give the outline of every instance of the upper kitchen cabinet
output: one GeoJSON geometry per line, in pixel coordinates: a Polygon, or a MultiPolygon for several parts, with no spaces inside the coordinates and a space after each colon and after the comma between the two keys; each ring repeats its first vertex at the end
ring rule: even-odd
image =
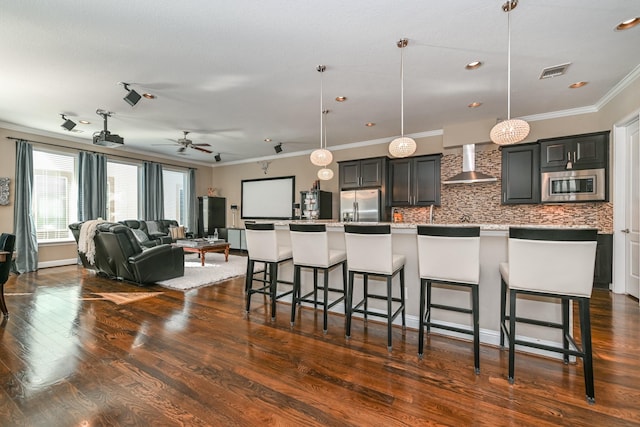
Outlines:
{"type": "Polygon", "coordinates": [[[539,140],[541,152],[540,168],[545,171],[553,171],[571,169],[591,169],[606,168],[608,162],[609,140],[609,131],[554,138],[539,140]]]}
{"type": "Polygon", "coordinates": [[[374,158],[339,162],[339,177],[340,189],[350,189],[372,187],[383,187],[385,182],[387,159],[386,157],[374,158]]]}
{"type": "Polygon", "coordinates": [[[417,206],[440,205],[441,173],[441,154],[433,155],[389,160],[390,187],[390,206],[417,206]]]}
{"type": "Polygon", "coordinates": [[[502,192],[502,204],[535,204],[540,203],[540,145],[536,143],[530,144],[521,144],[502,147],[502,170],[501,174],[502,192]]]}

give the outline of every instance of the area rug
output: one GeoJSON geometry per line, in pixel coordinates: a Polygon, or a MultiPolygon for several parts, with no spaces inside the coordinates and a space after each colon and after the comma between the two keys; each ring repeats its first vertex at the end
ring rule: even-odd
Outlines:
{"type": "Polygon", "coordinates": [[[168,288],[180,290],[187,290],[214,284],[233,277],[241,276],[246,274],[247,257],[230,255],[227,263],[224,259],[224,254],[212,253],[205,254],[205,265],[201,267],[201,261],[196,254],[185,254],[185,271],[184,276],[163,281],[157,282],[158,285],[168,288]]]}

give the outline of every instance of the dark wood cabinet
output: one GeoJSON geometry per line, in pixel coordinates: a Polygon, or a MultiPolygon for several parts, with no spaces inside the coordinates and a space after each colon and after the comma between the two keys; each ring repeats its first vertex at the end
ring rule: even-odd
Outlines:
{"type": "Polygon", "coordinates": [[[606,168],[608,163],[609,131],[562,137],[539,140],[541,157],[540,164],[541,169],[546,171],[570,169],[587,169],[606,168]],[[566,167],[571,162],[571,168],[566,167]]]}
{"type": "Polygon", "coordinates": [[[594,286],[607,289],[612,281],[612,267],[613,245],[613,234],[598,234],[597,238],[596,255],[594,274],[594,286]]]}
{"type": "Polygon", "coordinates": [[[417,206],[440,205],[441,155],[433,155],[416,157],[404,159],[394,159],[389,162],[390,187],[389,192],[390,201],[389,206],[417,206]]]}
{"type": "MultiPolygon", "coordinates": [[[[201,237],[209,236],[214,234],[216,228],[219,230],[226,227],[226,198],[220,197],[198,197],[199,216],[198,219],[198,235],[201,237]]],[[[224,238],[223,236],[219,235],[219,237],[224,238]]]]}
{"type": "Polygon", "coordinates": [[[502,204],[535,204],[540,203],[540,145],[536,143],[531,144],[522,144],[502,147],[502,170],[501,174],[502,194],[502,204]]]}
{"type": "Polygon", "coordinates": [[[340,189],[350,189],[372,187],[383,187],[386,175],[386,158],[372,158],[370,159],[364,159],[339,162],[339,177],[340,189]]]}

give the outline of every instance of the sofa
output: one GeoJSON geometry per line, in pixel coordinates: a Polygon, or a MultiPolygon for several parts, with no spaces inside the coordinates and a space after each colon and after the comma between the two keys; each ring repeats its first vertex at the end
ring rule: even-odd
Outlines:
{"type": "MultiPolygon", "coordinates": [[[[143,248],[136,237],[132,229],[120,223],[103,222],[96,226],[96,232],[93,240],[95,245],[95,263],[91,264],[84,253],[78,252],[84,267],[94,269],[99,275],[111,278],[133,282],[140,285],[152,284],[158,281],[184,276],[184,252],[182,248],[162,243],[143,248]]],[[[82,223],[76,223],[68,225],[78,243],[82,223]]]]}
{"type": "Polygon", "coordinates": [[[167,244],[162,244],[143,250],[133,233],[131,229],[121,224],[112,225],[100,224],[94,238],[96,249],[96,268],[105,273],[110,277],[133,282],[141,285],[150,284],[160,281],[184,276],[184,253],[183,248],[167,244]]]}
{"type": "Polygon", "coordinates": [[[126,220],[118,222],[130,228],[134,234],[141,246],[147,248],[159,245],[160,244],[165,244],[172,243],[172,238],[166,233],[159,232],[151,233],[147,224],[151,221],[137,220],[126,220]]]}

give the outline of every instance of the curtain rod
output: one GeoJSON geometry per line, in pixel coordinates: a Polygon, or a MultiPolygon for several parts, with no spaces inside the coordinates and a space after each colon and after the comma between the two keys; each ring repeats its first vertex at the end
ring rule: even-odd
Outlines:
{"type": "MultiPolygon", "coordinates": [[[[93,153],[103,154],[110,157],[121,158],[129,160],[146,161],[136,158],[119,155],[107,154],[92,150],[86,150],[73,147],[65,146],[65,145],[36,141],[23,138],[19,138],[10,136],[5,137],[11,140],[18,141],[22,141],[39,144],[64,148],[81,151],[87,151],[93,153]]],[[[160,162],[155,162],[161,164],[164,166],[173,166],[175,167],[186,168],[183,166],[173,164],[160,162]]],[[[196,170],[199,168],[190,167],[186,167],[187,169],[192,169],[196,170]]]]}

